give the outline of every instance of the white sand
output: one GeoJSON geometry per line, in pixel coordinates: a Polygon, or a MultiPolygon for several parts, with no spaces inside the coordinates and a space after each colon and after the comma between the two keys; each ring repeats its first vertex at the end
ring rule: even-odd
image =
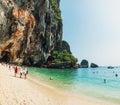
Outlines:
{"type": "Polygon", "coordinates": [[[54,88],[45,84],[41,83],[41,84],[36,82],[33,80],[29,78],[28,79],[20,78],[19,79],[19,75],[16,77],[14,77],[14,72],[12,71],[10,72],[8,68],[9,67],[5,67],[1,65],[0,66],[0,105],[114,105],[116,104],[111,104],[94,98],[86,97],[81,95],[81,97],[75,96],[71,94],[65,93],[54,88]]]}

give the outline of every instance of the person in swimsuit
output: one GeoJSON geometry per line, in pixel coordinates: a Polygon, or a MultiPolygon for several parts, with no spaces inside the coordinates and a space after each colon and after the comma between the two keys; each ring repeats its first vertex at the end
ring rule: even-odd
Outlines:
{"type": "Polygon", "coordinates": [[[16,77],[17,72],[18,74],[18,70],[17,65],[14,69],[15,77],[16,77]]]}

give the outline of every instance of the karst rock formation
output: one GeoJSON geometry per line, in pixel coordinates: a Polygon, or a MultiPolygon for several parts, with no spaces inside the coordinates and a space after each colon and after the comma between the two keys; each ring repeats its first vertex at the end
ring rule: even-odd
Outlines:
{"type": "Polygon", "coordinates": [[[45,63],[47,59],[50,54],[54,49],[57,45],[58,47],[62,41],[62,24],[61,13],[59,7],[60,0],[0,0],[0,61],[13,63],[20,64],[38,66],[45,63]]]}

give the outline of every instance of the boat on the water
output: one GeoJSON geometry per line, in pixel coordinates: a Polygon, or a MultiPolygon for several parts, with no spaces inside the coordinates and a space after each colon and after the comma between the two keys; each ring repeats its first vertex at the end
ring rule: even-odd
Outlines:
{"type": "Polygon", "coordinates": [[[108,69],[114,69],[114,67],[112,66],[108,66],[108,69]]]}

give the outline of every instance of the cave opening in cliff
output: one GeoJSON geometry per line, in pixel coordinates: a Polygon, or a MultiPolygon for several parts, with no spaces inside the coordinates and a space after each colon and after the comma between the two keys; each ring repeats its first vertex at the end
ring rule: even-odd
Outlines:
{"type": "Polygon", "coordinates": [[[1,53],[1,57],[0,61],[3,62],[7,62],[7,64],[10,60],[10,56],[9,58],[10,53],[8,51],[4,51],[1,53]]]}

